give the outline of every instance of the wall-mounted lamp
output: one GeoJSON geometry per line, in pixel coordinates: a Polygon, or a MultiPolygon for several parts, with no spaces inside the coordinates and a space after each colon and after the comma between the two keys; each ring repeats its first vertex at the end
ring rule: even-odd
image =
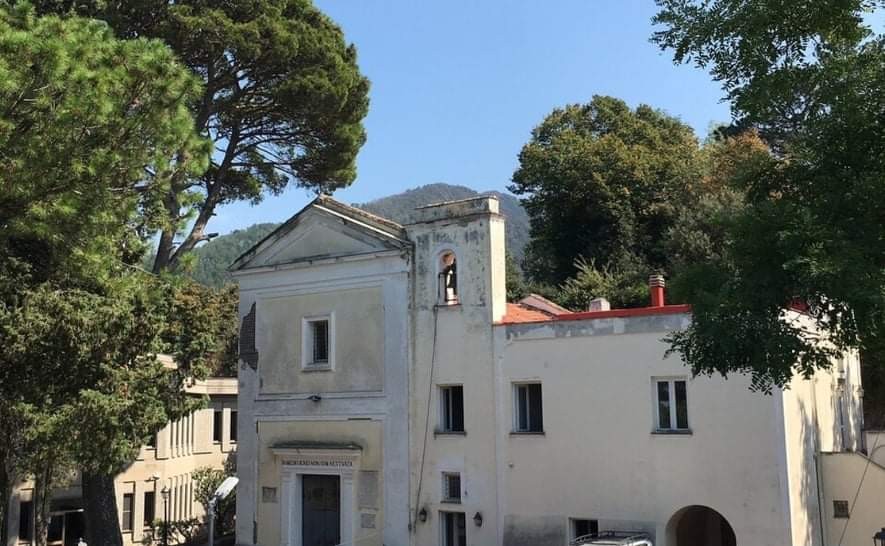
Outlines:
{"type": "Polygon", "coordinates": [[[426,509],[422,507],[418,514],[418,518],[421,523],[426,522],[428,515],[427,511],[426,509]]]}
{"type": "Polygon", "coordinates": [[[308,399],[314,402],[320,402],[322,399],[322,397],[316,394],[309,396],[308,399]]]}
{"type": "Polygon", "coordinates": [[[474,523],[477,527],[481,527],[483,522],[483,517],[481,513],[480,512],[476,512],[473,518],[474,523]]]}

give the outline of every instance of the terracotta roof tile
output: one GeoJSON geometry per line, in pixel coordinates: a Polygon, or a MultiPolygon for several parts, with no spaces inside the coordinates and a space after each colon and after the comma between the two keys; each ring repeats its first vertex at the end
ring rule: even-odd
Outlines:
{"type": "Polygon", "coordinates": [[[502,324],[510,324],[530,322],[536,322],[554,320],[554,315],[542,312],[534,308],[516,303],[507,303],[507,311],[505,315],[499,323],[502,324]]]}

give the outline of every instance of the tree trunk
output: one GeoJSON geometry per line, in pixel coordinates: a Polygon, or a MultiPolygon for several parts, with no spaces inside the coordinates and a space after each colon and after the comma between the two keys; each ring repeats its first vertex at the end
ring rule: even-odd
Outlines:
{"type": "Polygon", "coordinates": [[[86,542],[91,546],[122,546],[122,537],[117,507],[114,480],[114,475],[84,472],[81,476],[86,533],[86,542]]]}
{"type": "Polygon", "coordinates": [[[11,465],[9,462],[11,455],[7,450],[0,448],[0,546],[4,546],[8,543],[9,533],[9,506],[13,489],[16,479],[14,474],[11,470],[11,465]]]}
{"type": "Polygon", "coordinates": [[[48,530],[50,519],[50,510],[53,480],[53,469],[51,464],[46,463],[38,471],[35,476],[34,495],[34,542],[35,546],[46,546],[48,541],[48,530]]]}

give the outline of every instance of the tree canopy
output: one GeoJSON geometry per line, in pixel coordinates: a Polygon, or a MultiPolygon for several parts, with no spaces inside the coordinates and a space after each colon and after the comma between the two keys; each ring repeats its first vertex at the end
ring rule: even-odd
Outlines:
{"type": "Polygon", "coordinates": [[[834,352],[850,348],[881,352],[885,320],[885,197],[885,132],[880,121],[885,99],[885,40],[864,25],[863,13],[881,3],[869,1],[822,1],[804,7],[778,0],[719,0],[712,2],[659,0],[661,11],[655,20],[665,26],[654,38],[661,47],[673,49],[676,62],[692,62],[709,69],[731,99],[737,126],[757,127],[775,152],[770,161],[756,164],[743,179],[746,204],[725,230],[726,242],[720,257],[695,269],[688,298],[695,305],[692,326],[673,337],[673,347],[697,373],[750,372],[758,389],[786,385],[795,374],[810,375],[815,369],[830,366],[834,352]],[[825,338],[825,343],[808,336],[796,323],[784,320],[784,310],[798,303],[825,338]]]}
{"type": "MultiPolygon", "coordinates": [[[[145,236],[164,221],[164,207],[157,205],[170,193],[175,177],[203,172],[211,149],[195,129],[188,105],[199,96],[200,83],[163,42],[146,39],[118,40],[103,22],[75,17],[37,16],[29,5],[0,8],[0,239],[0,337],[5,347],[0,359],[0,492],[6,499],[17,474],[28,473],[37,477],[37,543],[45,542],[50,492],[64,468],[75,467],[81,471],[89,543],[121,544],[112,480],[151,434],[198,403],[183,393],[184,381],[205,376],[218,349],[219,326],[202,319],[209,310],[192,304],[183,285],[135,269],[146,246],[145,236]],[[179,365],[175,370],[164,367],[155,356],[160,350],[172,354],[179,365]]],[[[5,522],[5,503],[0,503],[0,521],[5,522]]]]}
{"type": "Polygon", "coordinates": [[[622,100],[596,95],[589,104],[567,106],[553,111],[532,133],[532,137],[522,150],[510,190],[524,198],[523,203],[531,219],[531,240],[527,248],[526,269],[532,280],[559,285],[574,273],[576,259],[583,258],[599,266],[622,270],[667,268],[667,258],[660,243],[674,218],[674,201],[689,188],[698,175],[698,143],[692,129],[676,119],[646,105],[631,110],[622,100]]]}
{"type": "Polygon", "coordinates": [[[88,261],[107,258],[88,249],[107,244],[107,233],[127,240],[112,257],[118,259],[140,252],[139,228],[158,228],[158,203],[175,176],[198,174],[208,165],[209,145],[195,132],[187,104],[199,95],[199,81],[177,62],[171,51],[157,40],[116,40],[105,24],[97,21],[36,16],[29,6],[0,10],[0,220],[0,244],[8,257],[18,257],[29,264],[31,274],[44,279],[54,272],[89,269],[96,275],[103,269],[88,261]],[[146,169],[156,174],[149,183],[144,182],[146,169]],[[174,159],[176,152],[186,153],[187,161],[174,159]],[[142,210],[137,222],[133,222],[133,211],[142,210]],[[124,223],[132,229],[119,230],[124,223]]]}
{"type": "Polygon", "coordinates": [[[225,2],[146,0],[127,2],[45,0],[36,2],[41,12],[74,13],[105,20],[120,38],[149,37],[163,40],[203,84],[201,94],[189,104],[198,131],[212,141],[214,148],[211,164],[203,172],[175,177],[162,202],[167,222],[162,228],[153,271],[175,268],[198,243],[207,239],[206,226],[218,206],[240,199],[258,203],[266,193],[280,193],[289,183],[318,191],[329,191],[349,185],[355,177],[355,158],[366,137],[361,122],[367,111],[369,82],[358,70],[355,47],[346,43],[340,28],[307,0],[238,0],[225,2]],[[174,241],[180,232],[183,240],[174,241]]]}

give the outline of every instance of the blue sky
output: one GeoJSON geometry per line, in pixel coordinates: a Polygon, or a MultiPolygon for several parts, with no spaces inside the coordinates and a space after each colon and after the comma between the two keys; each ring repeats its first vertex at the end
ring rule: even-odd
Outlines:
{"type": "MultiPolygon", "coordinates": [[[[728,121],[730,114],[717,84],[704,72],[689,66],[674,66],[669,55],[648,42],[653,30],[650,20],[656,10],[653,0],[454,0],[445,2],[405,0],[315,0],[316,4],[342,26],[347,40],[357,46],[361,70],[372,81],[370,110],[365,122],[367,141],[358,155],[358,177],[351,187],[334,195],[345,202],[363,202],[433,182],[460,184],[479,190],[505,190],[517,165],[517,154],[532,130],[555,106],[588,101],[595,94],[614,95],[633,105],[648,103],[686,121],[703,139],[711,123],[728,121]]],[[[256,206],[240,203],[220,207],[208,230],[224,233],[259,222],[282,221],[294,214],[312,198],[304,189],[292,188],[280,196],[268,198],[256,206]]]]}

